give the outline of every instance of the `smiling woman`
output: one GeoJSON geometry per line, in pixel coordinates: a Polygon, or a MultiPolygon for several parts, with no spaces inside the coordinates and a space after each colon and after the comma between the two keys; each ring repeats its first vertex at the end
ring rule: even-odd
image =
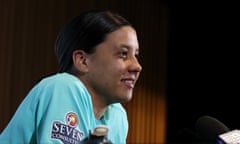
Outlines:
{"type": "Polygon", "coordinates": [[[32,88],[19,107],[8,125],[1,134],[0,141],[4,143],[17,143],[21,142],[28,143],[52,143],[56,142],[69,143],[77,143],[89,137],[89,130],[93,130],[97,125],[106,125],[109,129],[108,139],[114,143],[126,143],[128,131],[128,121],[126,112],[121,103],[131,100],[134,86],[142,69],[136,56],[139,49],[136,31],[126,19],[117,14],[110,11],[87,11],[71,20],[58,35],[55,50],[61,71],[44,78],[32,88]],[[14,140],[11,135],[15,136],[14,140]]]}
{"type": "MultiPolygon", "coordinates": [[[[1,93],[0,108],[1,121],[0,122],[0,132],[2,132],[31,87],[41,78],[58,71],[58,66],[53,48],[56,37],[59,31],[63,26],[66,21],[84,11],[91,9],[111,9],[118,12],[130,21],[136,30],[138,38],[140,55],[136,54],[143,69],[138,80],[134,85],[134,91],[131,100],[124,104],[128,117],[129,127],[127,139],[127,143],[153,143],[164,144],[167,117],[166,112],[166,91],[166,80],[168,74],[166,70],[168,45],[167,43],[169,35],[168,30],[169,22],[168,9],[165,2],[160,0],[147,1],[131,0],[105,0],[101,1],[91,0],[84,1],[80,0],[61,1],[57,0],[25,0],[23,1],[15,0],[1,2],[0,7],[0,64],[0,89],[1,93]]],[[[116,57],[126,57],[126,50],[130,48],[123,44],[116,48],[116,57]]],[[[128,84],[133,83],[132,78],[124,77],[120,79],[128,84]]],[[[63,124],[67,124],[66,116],[59,118],[63,124]]],[[[101,33],[95,32],[91,35],[98,35],[101,33]]],[[[174,127],[177,121],[169,125],[174,127]]],[[[179,102],[176,97],[172,101],[179,102]]],[[[181,107],[176,107],[173,104],[174,108],[181,109],[181,107]]],[[[174,92],[179,93],[179,91],[173,90],[174,92]]],[[[173,44],[179,45],[179,42],[173,44]]],[[[172,56],[179,57],[183,55],[172,56]]],[[[182,50],[178,48],[178,52],[182,50]]],[[[77,119],[81,123],[81,119],[77,119]]],[[[179,63],[182,60],[178,59],[179,63]]],[[[101,74],[106,76],[106,73],[101,74]]]]}

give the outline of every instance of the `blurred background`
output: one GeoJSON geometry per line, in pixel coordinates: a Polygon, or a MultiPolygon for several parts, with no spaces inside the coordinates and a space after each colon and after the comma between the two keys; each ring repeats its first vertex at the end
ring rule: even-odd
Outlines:
{"type": "Polygon", "coordinates": [[[148,1],[128,0],[36,0],[4,0],[0,2],[0,89],[1,93],[0,110],[1,121],[0,122],[0,131],[2,131],[5,127],[21,102],[30,90],[40,78],[58,71],[58,67],[54,51],[54,45],[56,37],[66,22],[82,12],[86,10],[95,9],[109,9],[122,15],[130,21],[137,30],[140,46],[141,63],[144,69],[141,74],[141,77],[137,84],[132,101],[124,105],[127,110],[129,118],[129,128],[128,143],[165,143],[166,119],[166,53],[168,37],[168,8],[166,2],[157,0],[148,1]]]}

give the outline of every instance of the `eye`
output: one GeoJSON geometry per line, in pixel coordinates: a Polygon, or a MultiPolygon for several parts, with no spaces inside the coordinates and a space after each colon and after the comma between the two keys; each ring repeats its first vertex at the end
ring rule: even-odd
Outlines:
{"type": "Polygon", "coordinates": [[[121,51],[120,51],[118,55],[119,55],[120,58],[126,59],[127,58],[128,52],[127,50],[123,50],[121,51]]]}

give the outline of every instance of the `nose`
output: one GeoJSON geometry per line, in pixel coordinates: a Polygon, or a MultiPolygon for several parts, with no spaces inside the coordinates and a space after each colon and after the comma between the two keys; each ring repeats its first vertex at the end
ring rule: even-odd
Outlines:
{"type": "Polygon", "coordinates": [[[142,71],[142,67],[137,58],[135,57],[133,57],[130,62],[129,72],[130,71],[131,72],[140,73],[142,71]]]}

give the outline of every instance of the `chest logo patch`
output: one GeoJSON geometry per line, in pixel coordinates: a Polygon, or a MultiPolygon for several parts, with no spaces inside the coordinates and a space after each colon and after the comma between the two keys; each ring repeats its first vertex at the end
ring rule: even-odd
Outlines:
{"type": "Polygon", "coordinates": [[[70,112],[65,115],[65,122],[57,121],[53,121],[52,125],[51,134],[51,138],[60,140],[65,144],[74,144],[81,143],[79,142],[83,139],[84,135],[82,131],[80,131],[77,129],[76,128],[78,125],[78,119],[77,115],[73,112],[70,112]]]}

